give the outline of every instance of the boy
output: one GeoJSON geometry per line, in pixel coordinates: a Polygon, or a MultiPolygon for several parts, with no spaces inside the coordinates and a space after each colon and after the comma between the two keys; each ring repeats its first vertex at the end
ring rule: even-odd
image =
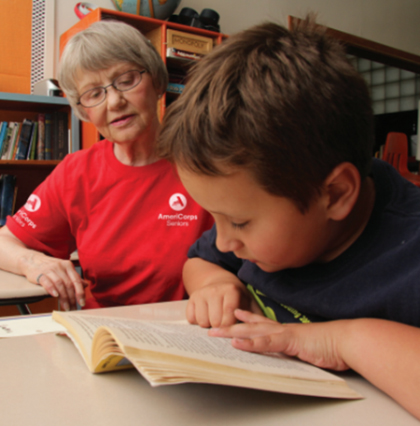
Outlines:
{"type": "Polygon", "coordinates": [[[326,36],[309,20],[292,32],[269,22],[231,37],[198,63],[182,96],[166,113],[159,143],[160,155],[176,164],[180,178],[190,195],[215,218],[215,227],[203,235],[190,250],[183,277],[190,299],[187,310],[188,320],[203,327],[214,327],[209,333],[215,336],[232,337],[234,347],[257,352],[280,351],[323,367],[339,370],[353,368],[397,400],[419,418],[420,370],[417,354],[420,349],[420,294],[418,254],[420,250],[420,191],[384,162],[372,159],[373,121],[368,90],[363,80],[348,62],[340,45],[326,36]]]}

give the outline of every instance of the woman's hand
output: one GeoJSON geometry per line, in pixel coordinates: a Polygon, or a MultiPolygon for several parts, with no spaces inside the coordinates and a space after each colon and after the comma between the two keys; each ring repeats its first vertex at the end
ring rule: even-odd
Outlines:
{"type": "Polygon", "coordinates": [[[11,232],[6,225],[0,229],[0,268],[7,271],[20,275],[24,275],[30,282],[43,286],[48,293],[54,297],[59,297],[60,303],[63,309],[67,310],[76,308],[76,302],[83,307],[85,303],[85,294],[84,290],[88,283],[80,277],[71,261],[50,257],[38,251],[30,249],[11,232]]]}
{"type": "Polygon", "coordinates": [[[73,263],[69,260],[63,260],[47,256],[41,253],[29,250],[22,263],[23,273],[30,282],[41,285],[51,296],[59,298],[60,304],[64,310],[75,309],[77,306],[76,301],[83,307],[85,303],[85,289],[88,285],[88,281],[82,279],[75,269],[73,263]]]}
{"type": "Polygon", "coordinates": [[[235,318],[243,323],[228,327],[218,328],[209,330],[209,335],[214,336],[232,338],[232,344],[235,348],[247,351],[263,353],[264,352],[280,352],[290,356],[295,356],[302,360],[321,367],[336,370],[344,370],[349,368],[339,351],[341,340],[347,321],[339,321],[309,324],[281,324],[264,317],[240,310],[235,310],[235,318]]]}

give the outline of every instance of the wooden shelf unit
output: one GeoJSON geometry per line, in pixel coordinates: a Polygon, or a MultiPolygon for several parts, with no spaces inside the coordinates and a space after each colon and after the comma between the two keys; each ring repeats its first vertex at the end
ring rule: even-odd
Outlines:
{"type": "MultiPolygon", "coordinates": [[[[220,44],[227,36],[223,34],[215,32],[161,20],[141,16],[133,14],[100,8],[96,8],[68,30],[61,35],[60,40],[60,55],[69,40],[77,33],[87,28],[95,22],[102,20],[109,19],[122,21],[136,28],[149,39],[160,54],[165,64],[167,64],[166,52],[167,42],[167,30],[170,29],[180,31],[189,34],[202,36],[211,38],[213,42],[213,46],[220,44]]],[[[88,148],[100,139],[100,135],[91,123],[81,122],[81,132],[82,148],[88,148]]],[[[159,100],[158,111],[160,119],[164,115],[167,102],[173,100],[175,94],[165,95],[159,100]]]]}
{"type": "MultiPolygon", "coordinates": [[[[42,113],[58,111],[63,111],[69,113],[69,124],[71,131],[71,143],[72,151],[80,150],[80,121],[72,112],[67,99],[60,97],[55,97],[35,95],[29,95],[0,92],[0,121],[21,121],[25,118],[32,120],[36,119],[38,114],[42,113]]],[[[0,174],[8,174],[15,175],[17,180],[16,184],[18,189],[15,206],[15,210],[21,207],[35,188],[47,177],[59,162],[58,160],[0,160],[0,174]]]]}

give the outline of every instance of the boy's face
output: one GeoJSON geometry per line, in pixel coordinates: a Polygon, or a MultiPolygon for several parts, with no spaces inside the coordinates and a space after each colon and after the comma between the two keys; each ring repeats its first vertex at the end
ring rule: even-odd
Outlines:
{"type": "Polygon", "coordinates": [[[197,174],[178,167],[178,173],[186,189],[198,204],[211,213],[215,220],[217,231],[216,247],[223,252],[233,252],[239,258],[245,259],[257,264],[264,271],[273,272],[288,268],[294,268],[318,261],[323,261],[323,256],[328,249],[327,228],[328,224],[327,203],[323,195],[312,203],[308,212],[303,215],[290,199],[273,195],[263,190],[246,169],[239,169],[228,176],[216,177],[197,174]]]}

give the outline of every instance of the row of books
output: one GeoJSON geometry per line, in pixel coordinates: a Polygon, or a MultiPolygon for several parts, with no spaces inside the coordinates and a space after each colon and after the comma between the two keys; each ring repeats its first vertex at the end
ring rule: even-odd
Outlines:
{"type": "Polygon", "coordinates": [[[5,160],[61,160],[69,151],[68,116],[66,112],[56,112],[52,113],[39,113],[36,120],[23,119],[23,122],[0,122],[0,159],[5,160]]]}
{"type": "Polygon", "coordinates": [[[17,194],[16,177],[12,175],[8,175],[2,174],[0,177],[0,226],[5,226],[7,216],[13,214],[15,206],[16,194],[17,194]]]}
{"type": "Polygon", "coordinates": [[[213,49],[213,40],[209,37],[195,35],[168,29],[167,32],[167,46],[166,53],[169,76],[169,83],[166,92],[177,95],[183,93],[186,73],[190,64],[199,60],[213,49]]]}

